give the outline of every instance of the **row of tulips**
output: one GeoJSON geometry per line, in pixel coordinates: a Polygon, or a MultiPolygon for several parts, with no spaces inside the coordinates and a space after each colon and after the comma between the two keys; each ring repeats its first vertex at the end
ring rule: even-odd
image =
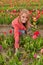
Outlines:
{"type": "MultiPolygon", "coordinates": [[[[5,10],[0,10],[0,14],[2,12],[11,12],[15,13],[18,12],[16,9],[12,10],[7,10],[9,9],[5,10]]],[[[42,10],[36,9],[38,10],[32,9],[34,10],[29,10],[30,14],[31,13],[35,11],[37,11],[38,14],[42,13],[43,15],[43,8],[42,10]]]]}
{"type": "MultiPolygon", "coordinates": [[[[12,20],[18,16],[19,12],[20,11],[13,10],[9,11],[11,10],[2,11],[4,10],[1,11],[0,9],[0,24],[11,24],[12,20]]],[[[43,22],[43,8],[42,11],[38,10],[36,10],[32,9],[34,10],[29,10],[29,14],[31,15],[31,20],[34,26],[35,24],[36,23],[43,23],[42,20],[43,22]],[[35,22],[35,23],[34,24],[34,22],[35,22]]]]}

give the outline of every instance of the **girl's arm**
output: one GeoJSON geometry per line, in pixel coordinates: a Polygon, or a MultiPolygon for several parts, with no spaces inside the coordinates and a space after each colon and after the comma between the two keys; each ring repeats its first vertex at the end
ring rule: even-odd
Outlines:
{"type": "Polygon", "coordinates": [[[17,25],[15,25],[14,28],[14,34],[15,44],[15,48],[19,48],[19,30],[17,25]]]}

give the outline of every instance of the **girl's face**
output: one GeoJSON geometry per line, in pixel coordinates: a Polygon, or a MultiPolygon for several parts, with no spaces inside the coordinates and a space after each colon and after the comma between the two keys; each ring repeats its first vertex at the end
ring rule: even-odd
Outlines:
{"type": "Polygon", "coordinates": [[[28,15],[25,13],[23,13],[20,17],[20,19],[22,23],[26,23],[28,20],[28,15]]]}

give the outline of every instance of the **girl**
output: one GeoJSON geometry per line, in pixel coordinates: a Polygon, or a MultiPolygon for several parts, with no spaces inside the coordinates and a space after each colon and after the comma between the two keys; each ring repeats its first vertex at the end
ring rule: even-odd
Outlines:
{"type": "Polygon", "coordinates": [[[19,12],[19,16],[12,21],[12,25],[14,29],[14,36],[15,42],[14,45],[16,54],[18,51],[19,46],[19,42],[20,34],[24,34],[27,33],[28,29],[32,26],[30,23],[29,18],[30,20],[29,15],[30,17],[29,12],[27,9],[23,9],[19,12]]]}

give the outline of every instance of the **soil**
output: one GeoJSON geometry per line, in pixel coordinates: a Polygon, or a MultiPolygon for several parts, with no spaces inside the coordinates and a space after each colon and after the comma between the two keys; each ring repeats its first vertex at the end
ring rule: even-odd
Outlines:
{"type": "MultiPolygon", "coordinates": [[[[13,31],[13,28],[11,27],[11,25],[0,25],[0,34],[2,34],[3,32],[6,32],[7,34],[9,34],[9,30],[11,30],[12,29],[12,31],[13,31]]],[[[43,25],[40,25],[38,27],[39,28],[39,31],[42,37],[43,37],[43,25]]],[[[13,33],[13,32],[12,32],[13,33]]]]}

